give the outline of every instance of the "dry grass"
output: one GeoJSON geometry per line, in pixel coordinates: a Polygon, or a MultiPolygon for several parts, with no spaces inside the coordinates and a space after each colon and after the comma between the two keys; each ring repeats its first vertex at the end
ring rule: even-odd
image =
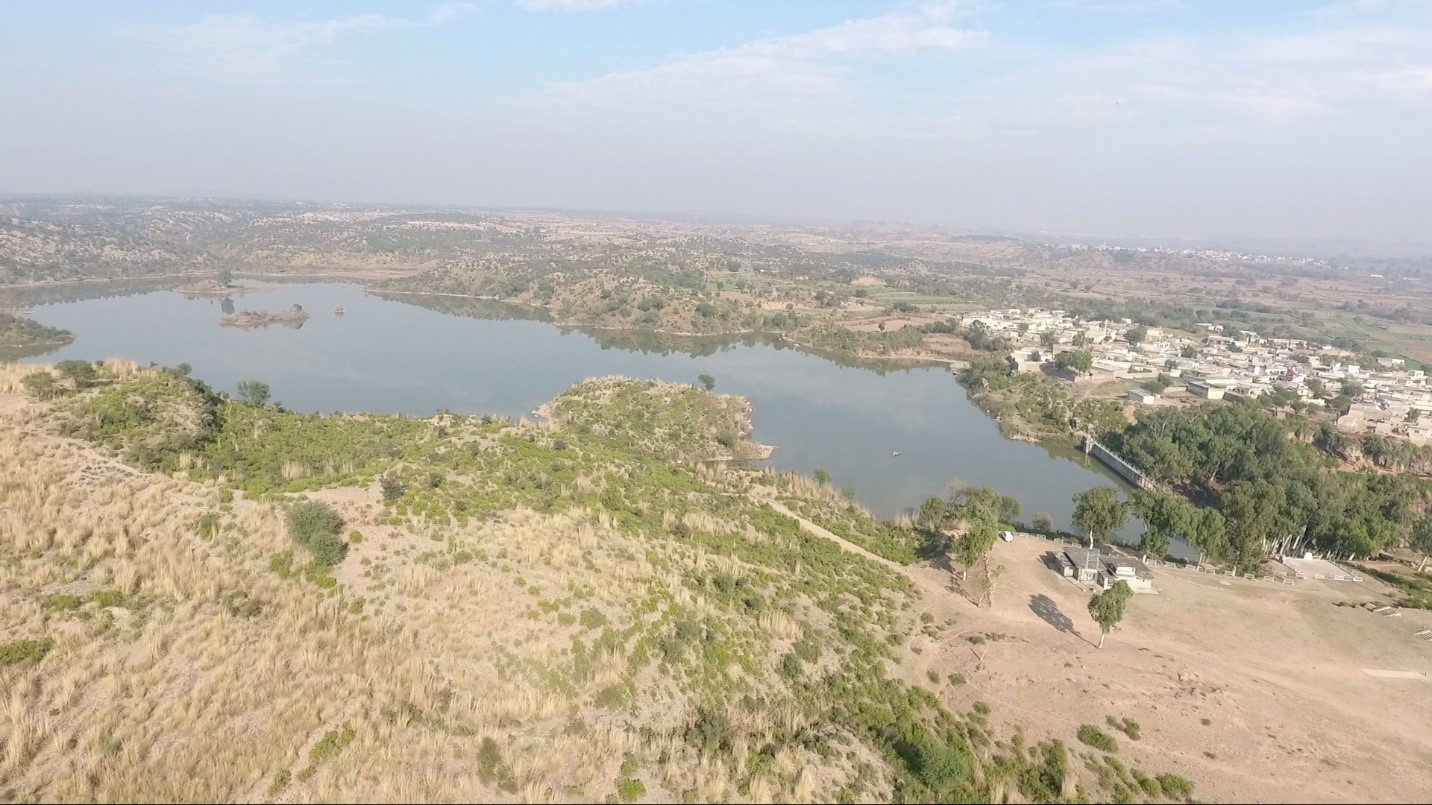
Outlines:
{"type": "MultiPolygon", "coordinates": [[[[752,571],[733,558],[678,545],[654,564],[647,543],[619,531],[608,514],[581,510],[552,515],[519,510],[464,529],[385,525],[375,489],[325,491],[364,540],[351,548],[335,591],[269,571],[270,556],[291,549],[278,503],[242,500],[220,504],[219,488],[141,472],[44,428],[48,406],[3,393],[0,406],[0,642],[53,637],[54,647],[40,662],[0,667],[0,799],[87,800],[587,800],[610,795],[623,756],[634,757],[650,798],[739,799],[734,783],[753,747],[746,736],[728,756],[707,755],[680,737],[698,696],[691,686],[633,659],[635,642],[660,616],[637,609],[644,591],[662,591],[691,618],[718,621],[729,616],[683,582],[685,571],[740,574],[752,571]],[[326,733],[352,726],[351,744],[314,757],[326,733]],[[495,771],[474,763],[489,738],[502,757],[495,771]],[[597,610],[609,626],[594,628],[561,615],[597,610]],[[221,516],[216,534],[203,537],[195,523],[212,511],[221,516]],[[78,608],[57,609],[45,603],[59,593],[78,597],[78,608]],[[630,636],[598,648],[599,635],[630,630],[630,636]],[[584,663],[574,657],[574,637],[592,650],[584,663]],[[460,561],[461,553],[480,553],[487,561],[460,561]]],[[[787,746],[749,785],[746,798],[794,801],[829,795],[853,779],[850,762],[787,746]]],[[[734,635],[757,651],[755,673],[730,668],[750,687],[779,694],[778,659],[809,627],[800,616],[770,610],[734,635]]],[[[794,705],[726,714],[748,737],[801,727],[805,717],[794,705]]],[[[762,537],[749,526],[690,511],[682,518],[692,528],[762,537]]],[[[15,389],[29,367],[0,367],[0,388],[15,389]]]]}

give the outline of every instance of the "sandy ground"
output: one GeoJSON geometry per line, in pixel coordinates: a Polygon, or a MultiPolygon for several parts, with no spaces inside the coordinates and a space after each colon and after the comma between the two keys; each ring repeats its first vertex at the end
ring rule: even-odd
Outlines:
{"type": "MultiPolygon", "coordinates": [[[[912,613],[912,634],[896,671],[911,683],[936,688],[951,707],[966,710],[979,700],[992,705],[994,721],[1008,731],[1021,726],[1030,741],[1056,736],[1083,753],[1091,751],[1073,739],[1081,723],[1105,727],[1106,717],[1132,718],[1142,726],[1138,742],[1116,733],[1123,761],[1151,773],[1174,772],[1195,781],[1198,800],[1279,802],[1432,801],[1432,661],[1432,644],[1414,638],[1414,632],[1432,627],[1432,612],[1407,611],[1389,618],[1341,602],[1387,601],[1387,588],[1379,583],[1303,581],[1291,586],[1159,567],[1155,573],[1159,594],[1134,596],[1123,625],[1098,649],[1099,632],[1086,610],[1089,593],[1046,569],[1041,558],[1057,544],[1022,534],[1012,543],[996,543],[992,559],[1005,567],[991,606],[976,607],[956,589],[950,571],[929,566],[900,569],[922,589],[922,607],[912,613]],[[926,611],[949,627],[939,640],[921,634],[917,616],[926,611]],[[931,686],[928,673],[964,675],[967,684],[931,686]]],[[[807,522],[807,529],[839,542],[839,538],[807,522]]]]}

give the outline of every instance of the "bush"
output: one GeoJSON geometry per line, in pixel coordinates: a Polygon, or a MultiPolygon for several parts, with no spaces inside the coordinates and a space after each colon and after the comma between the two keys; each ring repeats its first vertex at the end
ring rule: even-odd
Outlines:
{"type": "Polygon", "coordinates": [[[295,505],[288,511],[288,524],[291,537],[311,553],[316,564],[330,568],[342,560],[348,548],[339,536],[344,521],[331,507],[320,501],[308,500],[295,505]]]}
{"type": "Polygon", "coordinates": [[[58,383],[54,375],[46,370],[26,375],[21,381],[22,385],[36,398],[47,400],[60,396],[65,393],[65,389],[58,383]]]}
{"type": "Polygon", "coordinates": [[[1176,774],[1166,773],[1157,776],[1157,780],[1164,796],[1171,798],[1186,797],[1193,795],[1194,783],[1176,774]]]}
{"type": "Polygon", "coordinates": [[[479,776],[482,780],[492,782],[497,776],[502,764],[502,752],[496,741],[490,737],[485,737],[481,742],[477,757],[478,770],[479,776]]]}
{"type": "Polygon", "coordinates": [[[1108,752],[1116,752],[1118,748],[1114,738],[1093,725],[1085,724],[1080,727],[1077,736],[1080,741],[1092,747],[1108,752]]]}
{"type": "Polygon", "coordinates": [[[47,655],[54,646],[54,639],[48,637],[41,640],[20,640],[0,645],[0,667],[37,662],[47,655]]]}
{"type": "Polygon", "coordinates": [[[78,609],[82,605],[83,600],[76,596],[68,594],[57,594],[49,597],[45,600],[43,606],[45,610],[53,612],[73,611],[78,609]]]}
{"type": "Polygon", "coordinates": [[[1129,718],[1117,719],[1113,716],[1108,716],[1106,720],[1109,726],[1124,733],[1132,740],[1139,740],[1140,736],[1140,726],[1137,721],[1129,718]]]}
{"type": "Polygon", "coordinates": [[[969,775],[971,770],[964,754],[958,748],[929,740],[916,749],[916,763],[917,773],[921,781],[933,791],[944,792],[969,775]]]}
{"type": "Polygon", "coordinates": [[[379,480],[381,488],[382,496],[385,502],[391,503],[396,501],[403,496],[405,489],[404,485],[394,472],[389,472],[382,475],[379,480]]]}
{"type": "Polygon", "coordinates": [[[83,390],[93,385],[97,378],[97,371],[94,364],[86,361],[72,360],[65,360],[56,364],[55,368],[65,378],[69,379],[73,384],[76,390],[83,390]]]}
{"type": "Polygon", "coordinates": [[[617,799],[621,802],[633,802],[646,794],[646,788],[644,784],[641,780],[633,778],[628,778],[619,781],[617,785],[617,799]]]}
{"type": "Polygon", "coordinates": [[[280,577],[287,579],[293,575],[293,555],[292,551],[284,551],[271,555],[269,563],[269,569],[280,577]]]}
{"type": "Polygon", "coordinates": [[[95,592],[92,599],[101,607],[105,608],[121,606],[125,603],[125,596],[121,591],[114,589],[108,589],[95,592]]]}

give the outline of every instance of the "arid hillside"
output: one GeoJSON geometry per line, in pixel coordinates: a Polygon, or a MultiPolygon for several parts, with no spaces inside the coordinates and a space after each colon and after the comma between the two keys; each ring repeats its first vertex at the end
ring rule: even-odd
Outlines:
{"type": "Polygon", "coordinates": [[[685,386],[609,379],[580,384],[545,407],[554,417],[536,425],[481,417],[316,416],[230,401],[183,375],[112,361],[91,372],[10,366],[0,372],[0,687],[0,799],[73,800],[901,801],[1420,800],[1430,792],[1421,771],[1432,758],[1425,701],[1427,612],[1388,618],[1345,603],[1386,602],[1388,590],[1375,582],[1277,584],[1163,569],[1157,596],[1136,596],[1123,625],[1100,650],[1084,593],[1045,569],[1040,557],[1056,544],[1025,534],[991,552],[992,571],[961,581],[918,530],[876,521],[828,487],[803,478],[701,461],[746,448],[746,401],[685,386]]]}

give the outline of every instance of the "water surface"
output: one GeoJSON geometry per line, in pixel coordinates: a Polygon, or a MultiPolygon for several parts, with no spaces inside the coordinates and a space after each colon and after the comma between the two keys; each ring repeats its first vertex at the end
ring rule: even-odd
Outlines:
{"type": "MultiPolygon", "coordinates": [[[[691,353],[605,346],[592,336],[538,321],[450,315],[407,302],[376,297],[350,284],[272,285],[231,300],[237,310],[275,311],[298,303],[313,316],[298,329],[278,325],[246,331],[218,325],[224,306],[220,299],[190,299],[171,289],[105,297],[88,288],[82,301],[35,300],[34,319],[76,333],[73,344],[30,361],[119,357],[162,365],[191,364],[195,376],[230,393],[241,379],[260,379],[272,386],[274,400],[296,411],[371,411],[426,416],[443,409],[472,414],[493,413],[519,419],[583,378],[612,375],[693,383],[702,372],[716,377],[718,391],[746,395],[754,405],[754,440],[778,446],[769,466],[807,473],[824,467],[837,487],[852,488],[859,501],[884,517],[906,512],[930,495],[943,495],[952,479],[996,488],[1021,500],[1026,521],[1036,512],[1049,512],[1060,527],[1071,528],[1072,495],[1101,484],[1125,485],[1082,454],[1057,455],[1040,446],[1004,439],[994,422],[971,403],[949,370],[929,368],[877,371],[840,364],[794,350],[761,343],[705,345],[691,353]]],[[[1137,536],[1135,523],[1122,536],[1137,536]]]]}

